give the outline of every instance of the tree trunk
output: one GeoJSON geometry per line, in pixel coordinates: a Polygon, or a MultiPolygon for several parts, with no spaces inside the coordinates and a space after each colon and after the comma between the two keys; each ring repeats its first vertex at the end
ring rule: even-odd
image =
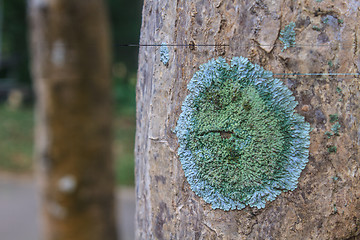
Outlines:
{"type": "Polygon", "coordinates": [[[116,239],[116,235],[114,211],[114,179],[112,157],[111,95],[109,33],[104,5],[101,0],[80,1],[64,0],[46,0],[38,1],[32,0],[30,7],[31,29],[31,42],[33,63],[32,67],[37,96],[36,121],[36,159],[38,163],[38,174],[41,186],[42,212],[44,223],[44,239],[53,240],[70,239],[85,240],[116,239]]]}
{"type": "Polygon", "coordinates": [[[295,110],[311,125],[309,161],[302,173],[296,190],[282,193],[273,202],[267,202],[265,209],[247,207],[242,210],[215,210],[192,191],[185,177],[177,152],[179,145],[174,131],[181,111],[181,105],[188,93],[187,84],[200,65],[220,56],[229,60],[235,56],[242,56],[274,73],[358,73],[360,66],[358,39],[360,31],[358,26],[360,3],[356,1],[319,1],[311,0],[289,1],[251,0],[245,1],[203,0],[155,1],[144,2],[141,36],[140,44],[194,44],[190,46],[169,46],[169,63],[161,63],[159,47],[140,47],[137,93],[136,177],[137,211],[136,215],[137,239],[360,239],[360,186],[359,155],[360,135],[359,84],[358,79],[350,76],[299,76],[282,79],[299,103],[295,110]],[[291,23],[295,22],[296,46],[285,49],[280,39],[284,35],[280,32],[291,23]],[[196,46],[196,44],[220,45],[225,44],[230,46],[196,46]],[[337,121],[340,126],[337,132],[334,126],[337,121]]]}

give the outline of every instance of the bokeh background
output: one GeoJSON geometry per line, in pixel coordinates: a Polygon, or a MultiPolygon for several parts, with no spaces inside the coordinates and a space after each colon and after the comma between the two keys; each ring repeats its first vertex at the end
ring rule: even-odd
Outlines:
{"type": "MultiPolygon", "coordinates": [[[[33,93],[32,82],[29,66],[29,55],[27,11],[27,2],[23,0],[0,0],[0,172],[19,174],[32,174],[34,169],[33,158],[33,134],[34,118],[33,114],[35,98],[33,93]]],[[[113,85],[113,95],[115,103],[115,142],[114,146],[116,175],[118,185],[134,186],[134,157],[133,153],[135,129],[135,94],[138,48],[134,47],[125,47],[123,44],[138,43],[140,31],[142,1],[106,0],[111,31],[113,51],[113,63],[112,67],[113,85]]]]}
{"type": "MultiPolygon", "coordinates": [[[[29,25],[27,15],[27,0],[0,0],[0,240],[40,240],[41,221],[39,215],[40,208],[38,190],[35,179],[35,164],[33,158],[34,134],[34,108],[36,99],[34,95],[30,69],[29,45],[28,38],[29,25]]],[[[116,196],[117,202],[117,226],[121,239],[134,239],[134,214],[135,210],[134,177],[134,147],[135,125],[135,91],[137,68],[138,48],[123,46],[129,44],[137,44],[139,40],[141,20],[142,0],[129,1],[123,0],[104,0],[107,6],[112,42],[112,73],[114,108],[114,140],[113,149],[115,160],[114,170],[116,174],[117,188],[116,196]]]]}

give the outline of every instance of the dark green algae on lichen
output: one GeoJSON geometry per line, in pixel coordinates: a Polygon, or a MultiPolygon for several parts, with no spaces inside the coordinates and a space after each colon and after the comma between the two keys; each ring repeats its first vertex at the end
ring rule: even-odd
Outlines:
{"type": "Polygon", "coordinates": [[[199,71],[195,73],[188,85],[189,93],[182,105],[182,110],[177,123],[176,132],[179,143],[178,153],[186,178],[194,192],[201,197],[215,209],[219,208],[225,210],[242,209],[246,206],[264,208],[267,201],[273,201],[281,192],[295,189],[302,170],[308,161],[310,139],[309,135],[310,127],[303,117],[295,113],[294,109],[297,104],[291,92],[280,80],[273,78],[272,73],[242,57],[234,57],[229,65],[224,58],[213,59],[200,66],[199,71]]]}

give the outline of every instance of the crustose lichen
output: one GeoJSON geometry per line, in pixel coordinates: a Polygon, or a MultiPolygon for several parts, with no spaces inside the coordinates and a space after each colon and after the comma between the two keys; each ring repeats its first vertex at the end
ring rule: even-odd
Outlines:
{"type": "Polygon", "coordinates": [[[168,65],[169,61],[169,50],[167,45],[165,44],[167,43],[162,43],[160,49],[160,59],[162,63],[166,66],[168,65]]]}
{"type": "Polygon", "coordinates": [[[308,160],[309,135],[310,125],[304,121],[303,117],[293,112],[297,103],[290,90],[279,80],[272,77],[272,73],[264,70],[257,65],[250,63],[248,59],[241,57],[234,57],[229,65],[224,58],[214,59],[200,66],[200,70],[196,72],[188,85],[189,94],[183,102],[182,110],[177,123],[176,131],[179,143],[178,154],[187,179],[193,191],[207,202],[211,204],[214,209],[219,208],[224,210],[237,209],[242,209],[246,206],[264,208],[267,201],[273,201],[281,192],[295,189],[301,172],[308,160]]]}
{"type": "Polygon", "coordinates": [[[294,22],[291,22],[289,25],[285,26],[286,27],[282,30],[280,32],[281,37],[279,38],[282,42],[284,46],[283,47],[282,51],[286,50],[287,48],[292,47],[296,44],[295,40],[295,36],[296,34],[294,29],[296,25],[295,24],[294,22]]]}

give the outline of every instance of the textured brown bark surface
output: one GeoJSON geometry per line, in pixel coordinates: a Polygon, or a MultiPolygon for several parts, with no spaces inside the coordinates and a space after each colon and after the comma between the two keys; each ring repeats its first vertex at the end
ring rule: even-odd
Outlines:
{"type": "Polygon", "coordinates": [[[31,41],[33,61],[32,69],[36,87],[37,98],[36,155],[38,163],[38,174],[41,186],[42,212],[45,231],[43,237],[48,240],[67,240],[71,239],[82,240],[91,240],[116,239],[114,208],[114,180],[112,166],[112,150],[110,82],[110,56],[107,20],[103,2],[99,0],[80,1],[64,0],[33,0],[30,6],[31,30],[31,41]]]}
{"type": "Polygon", "coordinates": [[[167,67],[160,62],[159,47],[140,47],[137,94],[136,174],[137,212],[136,217],[137,239],[360,239],[360,173],[359,168],[360,122],[360,96],[359,79],[348,77],[326,77],[304,76],[283,80],[293,93],[299,103],[297,110],[312,126],[309,162],[300,177],[298,187],[295,191],[283,193],[261,210],[248,207],[243,210],[228,211],[214,210],[200,198],[193,193],[186,180],[177,155],[178,142],[174,131],[181,109],[182,102],[187,94],[186,85],[200,65],[215,57],[222,56],[228,59],[234,56],[244,56],[268,70],[278,73],[357,73],[360,69],[360,59],[358,42],[360,5],[359,1],[321,1],[309,0],[289,1],[253,0],[241,1],[219,0],[192,0],[164,1],[148,0],[144,2],[141,43],[196,44],[229,44],[229,47],[170,47],[170,60],[167,67]],[[279,32],[291,22],[296,22],[296,41],[299,46],[282,51],[279,32]],[[328,138],[325,134],[335,124],[330,121],[330,114],[338,114],[340,127],[339,135],[328,138]],[[337,153],[329,153],[330,146],[337,146],[337,153]]]}

